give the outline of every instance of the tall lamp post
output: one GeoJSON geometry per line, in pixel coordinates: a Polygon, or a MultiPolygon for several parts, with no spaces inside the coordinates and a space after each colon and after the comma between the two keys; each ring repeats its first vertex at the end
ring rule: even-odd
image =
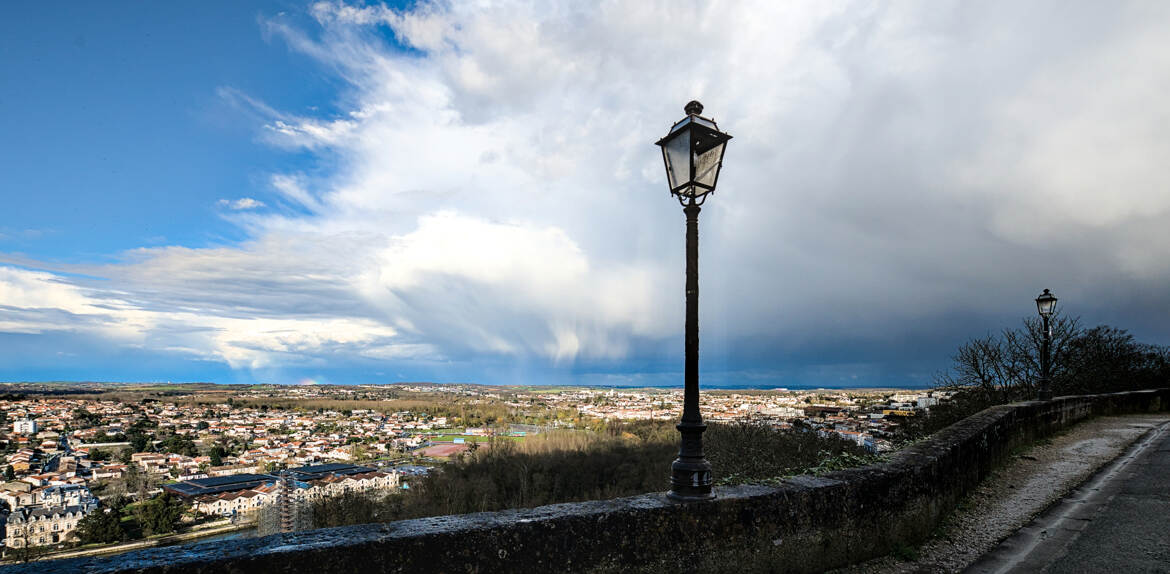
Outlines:
{"type": "Polygon", "coordinates": [[[1043,321],[1043,331],[1041,353],[1041,374],[1038,395],[1039,400],[1051,400],[1053,396],[1050,375],[1051,366],[1050,351],[1052,335],[1051,331],[1050,320],[1054,312],[1057,301],[1056,297],[1050,293],[1049,289],[1045,289],[1035,300],[1039,314],[1043,321]]]}
{"type": "Polygon", "coordinates": [[[678,199],[686,217],[686,287],[684,406],[680,422],[676,427],[681,435],[679,455],[672,465],[670,498],[677,502],[713,499],[711,466],[703,454],[702,435],[706,428],[699,410],[698,351],[698,218],[700,207],[715,189],[726,144],[731,136],[720,131],[713,120],[701,116],[704,107],[697,101],[691,101],[683,108],[687,116],[674,124],[667,135],[656,143],[662,150],[671,195],[678,199]]]}

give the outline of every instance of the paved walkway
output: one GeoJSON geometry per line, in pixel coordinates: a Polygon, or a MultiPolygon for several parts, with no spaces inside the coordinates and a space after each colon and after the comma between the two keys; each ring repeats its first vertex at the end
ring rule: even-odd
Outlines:
{"type": "Polygon", "coordinates": [[[1030,573],[1170,573],[1170,422],[1159,426],[1134,444],[1122,456],[1099,472],[1083,485],[971,565],[965,572],[973,574],[1030,573]]]}
{"type": "Polygon", "coordinates": [[[978,561],[1050,508],[1060,504],[1081,486],[1088,483],[1130,453],[1133,446],[1170,421],[1170,413],[1147,413],[1131,415],[1095,417],[1040,441],[1006,461],[961,501],[939,527],[933,536],[906,556],[886,556],[837,570],[832,574],[921,574],[960,573],[978,561]]]}

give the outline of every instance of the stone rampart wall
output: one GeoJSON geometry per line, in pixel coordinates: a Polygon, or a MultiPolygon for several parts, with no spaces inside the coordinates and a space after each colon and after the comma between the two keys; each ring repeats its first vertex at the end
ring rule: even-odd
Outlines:
{"type": "Polygon", "coordinates": [[[506,572],[816,572],[888,553],[896,547],[924,540],[959,500],[1020,445],[1042,438],[1094,415],[1170,410],[1170,389],[1113,394],[1065,397],[1045,402],[1027,402],[989,408],[893,455],[888,462],[819,476],[798,476],[777,487],[751,486],[720,488],[715,501],[682,505],[672,504],[662,492],[604,501],[552,505],[538,508],[410,520],[384,524],[343,527],[259,538],[138,551],[113,557],[42,562],[15,567],[16,572],[171,572],[225,574],[239,572],[436,572],[459,573],[506,572]]]}

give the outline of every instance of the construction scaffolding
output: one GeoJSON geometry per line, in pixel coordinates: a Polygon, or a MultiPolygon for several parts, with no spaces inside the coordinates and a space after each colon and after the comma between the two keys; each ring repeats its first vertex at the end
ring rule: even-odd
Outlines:
{"type": "Polygon", "coordinates": [[[278,475],[270,500],[261,510],[257,527],[261,535],[295,532],[312,528],[311,509],[299,492],[307,485],[298,483],[288,471],[281,471],[278,475]]]}

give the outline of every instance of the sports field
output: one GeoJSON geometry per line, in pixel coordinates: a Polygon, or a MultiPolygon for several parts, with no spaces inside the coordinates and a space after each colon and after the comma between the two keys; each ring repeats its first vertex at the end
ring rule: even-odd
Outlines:
{"type": "Polygon", "coordinates": [[[465,451],[469,448],[467,444],[437,444],[418,451],[424,456],[438,458],[445,458],[465,451]]]}

